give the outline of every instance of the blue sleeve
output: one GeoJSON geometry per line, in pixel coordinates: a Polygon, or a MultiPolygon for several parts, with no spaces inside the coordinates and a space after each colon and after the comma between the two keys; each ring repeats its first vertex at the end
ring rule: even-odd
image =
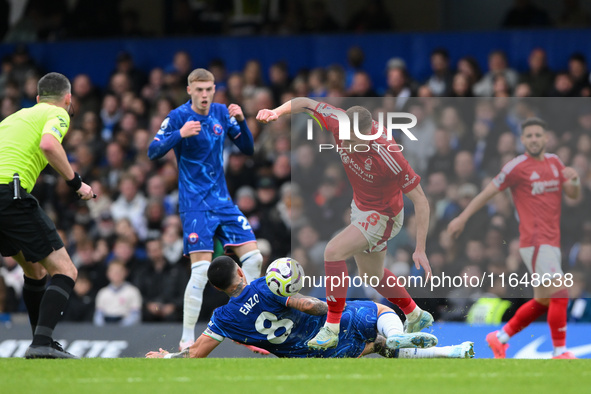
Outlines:
{"type": "Polygon", "coordinates": [[[234,117],[230,117],[227,108],[224,107],[226,126],[228,131],[228,135],[233,143],[239,148],[241,152],[245,154],[250,156],[254,154],[254,143],[252,135],[245,120],[238,122],[234,117]]]}
{"type": "Polygon", "coordinates": [[[171,121],[170,115],[163,121],[159,130],[155,136],[148,149],[148,157],[152,160],[158,159],[164,156],[167,152],[178,144],[182,139],[180,132],[180,129],[176,128],[176,122],[171,121]]]}
{"type": "Polygon", "coordinates": [[[283,297],[276,294],[271,291],[266,284],[265,277],[263,277],[256,280],[261,282],[257,284],[257,288],[261,296],[265,298],[266,302],[273,303],[286,307],[289,297],[283,297]]]}

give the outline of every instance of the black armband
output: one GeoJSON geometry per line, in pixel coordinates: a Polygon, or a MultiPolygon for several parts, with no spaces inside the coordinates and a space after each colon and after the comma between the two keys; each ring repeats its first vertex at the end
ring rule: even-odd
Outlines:
{"type": "Polygon", "coordinates": [[[73,191],[77,191],[81,188],[82,184],[82,180],[80,175],[76,172],[75,173],[74,178],[70,180],[67,180],[66,183],[73,191]]]}

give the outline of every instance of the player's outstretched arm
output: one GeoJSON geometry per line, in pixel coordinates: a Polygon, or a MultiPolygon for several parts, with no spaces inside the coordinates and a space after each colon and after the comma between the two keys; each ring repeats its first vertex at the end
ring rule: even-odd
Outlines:
{"type": "Polygon", "coordinates": [[[91,187],[82,181],[79,175],[75,173],[68,161],[66,153],[61,144],[52,134],[43,134],[39,146],[50,165],[65,179],[70,187],[84,200],[90,200],[94,195],[91,187]]]}
{"type": "Polygon", "coordinates": [[[288,299],[287,306],[308,314],[313,315],[319,316],[327,314],[328,310],[328,307],[326,303],[314,297],[304,296],[300,294],[295,294],[288,299]]]}
{"type": "Polygon", "coordinates": [[[280,117],[286,115],[300,113],[305,111],[309,108],[314,108],[318,105],[317,101],[304,97],[300,97],[293,99],[286,102],[280,106],[272,110],[270,109],[264,109],[259,111],[256,117],[257,120],[262,123],[267,123],[276,120],[280,117]]]}
{"type": "Polygon", "coordinates": [[[427,280],[432,275],[431,268],[426,255],[426,239],[429,226],[430,210],[429,203],[420,184],[406,194],[407,197],[413,202],[415,214],[417,231],[416,238],[416,246],[415,251],[413,254],[413,259],[416,268],[422,267],[425,271],[427,280]]]}
{"type": "Polygon", "coordinates": [[[205,335],[201,335],[193,345],[177,353],[171,353],[161,348],[157,351],[151,351],[146,354],[146,358],[206,358],[221,342],[213,339],[205,335]]]}
{"type": "Polygon", "coordinates": [[[500,192],[496,185],[492,182],[473,199],[459,216],[450,222],[447,228],[448,233],[454,238],[457,238],[462,232],[468,219],[479,210],[493,197],[500,192]]]}
{"type": "Polygon", "coordinates": [[[562,174],[565,179],[563,186],[564,193],[570,198],[575,199],[579,197],[581,189],[581,183],[578,174],[574,168],[570,167],[566,167],[562,170],[562,174]]]}

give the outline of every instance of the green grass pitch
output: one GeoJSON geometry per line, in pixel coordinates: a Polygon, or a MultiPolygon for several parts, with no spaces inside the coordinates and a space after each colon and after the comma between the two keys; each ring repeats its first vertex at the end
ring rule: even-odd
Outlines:
{"type": "Polygon", "coordinates": [[[14,359],[0,359],[0,390],[3,394],[16,393],[197,393],[338,393],[342,394],[359,392],[390,393],[523,393],[589,392],[591,385],[591,360],[501,360],[479,359],[470,360],[422,359],[401,360],[372,358],[362,359],[185,359],[162,360],[138,359],[30,360],[14,359]]]}

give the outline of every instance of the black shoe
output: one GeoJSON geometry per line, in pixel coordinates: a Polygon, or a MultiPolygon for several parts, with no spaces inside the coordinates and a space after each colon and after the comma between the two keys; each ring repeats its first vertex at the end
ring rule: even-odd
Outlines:
{"type": "Polygon", "coordinates": [[[80,358],[64,350],[62,346],[57,341],[53,341],[51,345],[47,346],[29,346],[25,353],[25,358],[28,359],[42,358],[51,359],[78,359],[80,358]]]}

